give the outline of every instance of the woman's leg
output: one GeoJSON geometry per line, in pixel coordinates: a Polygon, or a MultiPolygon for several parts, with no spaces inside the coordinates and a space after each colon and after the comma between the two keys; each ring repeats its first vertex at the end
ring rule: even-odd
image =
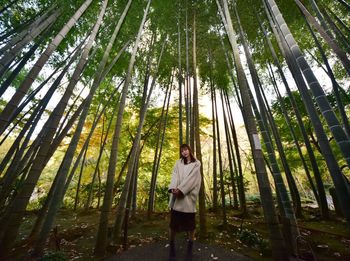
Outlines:
{"type": "Polygon", "coordinates": [[[176,257],[175,242],[176,231],[170,228],[169,229],[169,245],[170,243],[169,250],[169,260],[171,261],[175,260],[176,257]]]}
{"type": "Polygon", "coordinates": [[[189,231],[187,232],[188,236],[188,239],[193,242],[195,238],[195,230],[191,230],[193,231],[189,231]]]}
{"type": "Polygon", "coordinates": [[[176,231],[170,228],[169,229],[169,239],[170,241],[174,241],[175,240],[176,232],[176,231]]]}
{"type": "Polygon", "coordinates": [[[188,239],[189,239],[188,241],[186,255],[186,259],[184,260],[188,261],[191,261],[192,259],[193,246],[193,242],[195,238],[195,230],[191,230],[193,231],[187,231],[188,239]]]}

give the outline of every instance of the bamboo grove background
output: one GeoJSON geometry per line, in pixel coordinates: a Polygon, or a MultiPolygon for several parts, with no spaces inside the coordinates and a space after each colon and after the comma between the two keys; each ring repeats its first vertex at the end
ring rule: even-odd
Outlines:
{"type": "Polygon", "coordinates": [[[192,1],[136,0],[114,1],[15,0],[0,2],[0,219],[0,252],[5,255],[14,246],[26,210],[38,209],[37,219],[27,240],[33,245],[34,253],[41,254],[54,223],[57,212],[62,206],[76,210],[94,208],[101,209],[94,251],[95,255],[104,255],[107,245],[120,240],[124,219],[142,209],[150,215],[155,211],[165,211],[167,207],[167,187],[174,162],[179,156],[179,144],[189,143],[201,163],[202,186],[199,199],[199,235],[206,236],[206,211],[220,212],[224,227],[227,223],[227,206],[231,205],[245,215],[250,215],[246,202],[258,197],[261,203],[274,259],[283,260],[297,251],[295,240],[300,234],[297,219],[303,216],[303,203],[308,200],[316,204],[322,219],[330,219],[330,206],[350,224],[349,165],[350,161],[349,88],[350,64],[350,5],[347,0],[327,1],[304,0],[192,1]]]}

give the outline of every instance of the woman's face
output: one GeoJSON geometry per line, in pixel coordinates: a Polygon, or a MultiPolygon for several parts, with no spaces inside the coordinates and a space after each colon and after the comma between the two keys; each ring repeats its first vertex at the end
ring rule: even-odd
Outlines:
{"type": "Polygon", "coordinates": [[[182,156],[186,158],[189,157],[190,153],[188,149],[189,148],[183,148],[181,151],[182,156]]]}

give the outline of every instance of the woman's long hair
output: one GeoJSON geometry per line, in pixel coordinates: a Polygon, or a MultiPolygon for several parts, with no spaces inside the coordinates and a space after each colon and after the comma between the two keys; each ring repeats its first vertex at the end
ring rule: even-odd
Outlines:
{"type": "Polygon", "coordinates": [[[183,144],[180,146],[181,158],[183,160],[184,164],[188,164],[186,158],[182,156],[182,152],[183,150],[188,149],[189,151],[190,158],[190,162],[195,162],[196,160],[196,159],[193,155],[192,150],[190,146],[186,144],[183,144]]]}

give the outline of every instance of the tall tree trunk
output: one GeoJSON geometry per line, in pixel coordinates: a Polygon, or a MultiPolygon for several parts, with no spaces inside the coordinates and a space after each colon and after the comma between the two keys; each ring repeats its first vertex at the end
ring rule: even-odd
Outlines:
{"type": "Polygon", "coordinates": [[[109,162],[108,169],[105,192],[104,197],[99,223],[96,242],[94,250],[95,255],[103,255],[105,252],[107,244],[108,220],[109,215],[112,205],[115,170],[118,154],[119,140],[124,111],[127,92],[132,79],[132,75],[137,51],[141,36],[146,18],[151,1],[149,0],[146,8],[144,14],[138,33],[132,53],[130,60],[126,78],[122,91],[119,105],[118,112],[117,120],[114,131],[111,150],[109,162]]]}
{"type": "MultiPolygon", "coordinates": [[[[350,157],[346,156],[350,151],[347,147],[350,145],[349,140],[334,114],[333,110],[330,106],[324,93],[317,80],[313,74],[307,63],[301,54],[300,50],[288,28],[274,0],[268,0],[267,2],[273,13],[273,17],[277,18],[277,24],[288,45],[293,47],[292,51],[285,47],[288,57],[287,60],[293,63],[294,72],[300,74],[301,69],[305,77],[309,83],[309,85],[317,103],[322,113],[326,119],[330,129],[338,143],[342,142],[340,148],[348,163],[350,161],[350,157]],[[296,66],[300,65],[300,69],[296,66]]],[[[350,208],[347,207],[348,202],[350,202],[350,195],[349,190],[330,147],[328,139],[324,132],[322,125],[313,106],[313,104],[301,75],[298,78],[298,87],[310,116],[312,122],[321,148],[334,183],[340,204],[349,225],[350,227],[350,208]],[[309,112],[310,109],[314,111],[309,112]]]]}
{"type": "Polygon", "coordinates": [[[170,88],[168,98],[166,110],[165,115],[164,124],[163,122],[162,136],[159,150],[159,154],[157,160],[155,172],[155,176],[154,187],[156,187],[156,182],[158,174],[160,163],[161,158],[162,154],[163,146],[165,138],[167,124],[168,118],[169,109],[170,105],[170,101],[172,89],[171,90],[172,83],[171,81],[170,86],[170,88]]]}
{"type": "MultiPolygon", "coordinates": [[[[199,193],[199,209],[200,231],[200,236],[205,237],[207,233],[206,219],[205,200],[205,188],[203,168],[202,159],[201,142],[200,137],[199,114],[198,94],[197,75],[196,71],[197,65],[197,58],[196,54],[197,50],[196,35],[196,7],[194,6],[193,37],[193,107],[192,111],[193,117],[192,125],[193,131],[192,139],[196,146],[195,151],[196,157],[201,163],[200,169],[201,179],[201,185],[199,193]]],[[[194,4],[195,6],[196,1],[194,1],[194,4]]]]}
{"type": "MultiPolygon", "coordinates": [[[[101,135],[101,143],[99,153],[97,160],[95,169],[93,175],[92,174],[91,188],[88,194],[87,200],[85,206],[85,210],[87,211],[91,205],[92,200],[93,186],[95,182],[99,169],[100,162],[102,158],[103,153],[106,143],[108,135],[110,131],[111,126],[113,121],[113,115],[112,115],[109,121],[106,132],[106,133],[103,139],[102,137],[103,133],[101,135]]],[[[106,115],[105,113],[105,115],[104,118],[106,115]]]]}
{"type": "MultiPolygon", "coordinates": [[[[350,61],[345,53],[339,46],[325,31],[317,21],[308,11],[302,3],[298,0],[294,0],[307,19],[310,23],[319,33],[322,37],[328,44],[337,56],[343,65],[348,75],[350,76],[350,61]]],[[[308,67],[307,61],[301,58],[299,59],[302,61],[298,61],[298,65],[300,66],[301,70],[307,69],[308,67]]],[[[296,58],[303,56],[297,45],[296,44],[296,48],[292,51],[296,58]]],[[[296,43],[292,35],[287,40],[289,46],[292,43],[296,43]]],[[[285,35],[283,31],[290,32],[288,27],[285,27],[282,32],[285,35]]],[[[285,23],[283,17],[277,23],[285,23]]],[[[311,70],[310,69],[309,76],[315,78],[311,70]]],[[[308,83],[310,80],[304,73],[306,79],[308,83]]],[[[276,12],[280,13],[277,7],[276,12]]],[[[319,85],[316,79],[316,83],[315,85],[319,85]]],[[[311,91],[314,88],[310,86],[311,91]]],[[[273,5],[274,1],[269,4],[273,5]]],[[[313,87],[316,88],[318,87],[313,87]]]]}
{"type": "Polygon", "coordinates": [[[336,14],[330,9],[326,7],[324,11],[326,11],[330,13],[336,20],[338,23],[339,24],[340,24],[343,29],[343,31],[344,29],[349,37],[350,35],[350,29],[336,14]]]}
{"type": "Polygon", "coordinates": [[[226,140],[226,146],[227,148],[229,165],[230,173],[231,184],[233,196],[233,207],[234,209],[238,209],[238,201],[236,185],[235,180],[235,175],[233,174],[236,174],[237,168],[234,169],[233,164],[234,159],[234,155],[232,153],[230,144],[231,136],[230,136],[228,127],[227,116],[225,108],[225,103],[222,90],[220,90],[220,94],[222,107],[223,112],[224,124],[226,140]]]}
{"type": "MultiPolygon", "coordinates": [[[[56,199],[50,206],[46,220],[37,242],[35,251],[39,253],[42,251],[42,246],[46,239],[52,226],[56,214],[63,199],[64,194],[63,185],[66,180],[67,175],[69,171],[72,160],[77,147],[88,113],[94,94],[103,79],[101,78],[103,70],[105,66],[113,43],[116,37],[112,37],[109,44],[106,49],[95,76],[95,78],[89,94],[85,100],[84,107],[77,126],[75,132],[67,150],[64,159],[61,164],[60,171],[56,174],[61,177],[60,181],[60,185],[57,186],[56,193],[56,199]]],[[[85,160],[89,142],[95,129],[107,106],[105,105],[100,113],[97,113],[101,104],[99,105],[94,121],[84,145],[86,147],[84,154],[78,181],[74,206],[74,211],[77,208],[79,200],[80,183],[81,181],[83,169],[85,164],[85,160]]],[[[102,7],[100,17],[100,22],[101,22],[109,0],[105,0],[102,7]]],[[[121,56],[123,49],[118,52],[117,58],[121,56]]],[[[111,94],[106,104],[108,104],[113,96],[111,94]]],[[[119,88],[119,87],[115,89],[114,94],[119,88]]]]}
{"type": "MultiPolygon", "coordinates": [[[[133,141],[133,149],[130,158],[127,175],[126,174],[125,184],[120,198],[119,203],[117,208],[116,217],[113,230],[113,238],[114,242],[117,242],[119,238],[122,226],[124,220],[127,203],[127,196],[128,196],[132,179],[132,176],[135,166],[137,150],[141,137],[141,133],[146,115],[149,103],[158,75],[159,66],[161,61],[165,46],[167,40],[164,40],[161,51],[159,55],[152,81],[150,85],[148,93],[147,94],[147,90],[148,89],[144,90],[143,101],[142,107],[140,109],[140,116],[139,123],[137,129],[136,134],[133,141]]],[[[148,12],[145,11],[144,20],[148,12]]],[[[150,4],[150,0],[149,0],[147,8],[150,4]]]]}
{"type": "Polygon", "coordinates": [[[190,85],[189,66],[189,45],[188,26],[188,9],[187,0],[186,1],[186,17],[185,15],[186,31],[186,77],[185,96],[186,116],[186,144],[190,144],[190,89],[191,91],[190,85]]]}
{"type": "Polygon", "coordinates": [[[321,24],[322,27],[330,38],[334,40],[334,37],[323,16],[321,13],[319,8],[315,0],[310,0],[307,2],[309,2],[316,15],[318,19],[321,24]]]}
{"type": "Polygon", "coordinates": [[[285,172],[293,203],[294,210],[295,214],[296,217],[301,218],[302,216],[302,209],[300,195],[294,178],[285,154],[281,139],[281,136],[279,132],[275,122],[271,111],[261,85],[260,86],[260,91],[264,99],[264,109],[271,127],[272,133],[277,147],[282,164],[285,172]]]}
{"type": "Polygon", "coordinates": [[[220,185],[221,205],[222,213],[223,225],[225,229],[227,226],[227,218],[226,207],[225,194],[224,185],[223,166],[222,160],[221,145],[220,132],[218,115],[217,110],[217,100],[215,91],[214,90],[214,95],[215,109],[217,122],[216,126],[217,138],[218,149],[219,161],[219,169],[220,185]]]}
{"type": "Polygon", "coordinates": [[[272,255],[275,260],[287,260],[288,256],[280,229],[273,201],[271,189],[268,179],[265,166],[260,140],[258,135],[248,91],[249,89],[247,81],[240,58],[236,39],[228,7],[227,1],[223,0],[225,15],[218,0],[216,0],[217,5],[229,39],[234,55],[238,79],[242,102],[246,127],[254,161],[256,173],[258,180],[262,203],[265,219],[269,229],[270,235],[270,242],[272,251],[272,255]]]}
{"type": "Polygon", "coordinates": [[[344,128],[348,137],[350,138],[350,126],[348,118],[346,114],[344,106],[339,91],[340,87],[337,81],[336,80],[325,53],[320,43],[307,20],[306,18],[305,21],[310,32],[312,36],[321,55],[323,61],[327,69],[327,72],[331,80],[334,94],[336,101],[338,106],[337,106],[340,113],[344,128]]]}
{"type": "Polygon", "coordinates": [[[88,55],[96,36],[101,23],[102,19],[98,19],[93,29],[76,68],[64,94],[59,103],[55,108],[48,121],[49,122],[48,127],[37,155],[34,160],[33,164],[25,181],[20,192],[19,192],[8,211],[7,215],[5,215],[5,220],[9,220],[8,223],[7,229],[1,230],[5,232],[1,239],[3,252],[6,253],[10,248],[16,238],[21,221],[33,190],[46,163],[46,159],[49,151],[51,143],[57,127],[66,107],[66,106],[84,66],[86,64],[88,55]]]}
{"type": "MultiPolygon", "coordinates": [[[[239,30],[245,53],[255,92],[258,101],[259,111],[255,106],[255,102],[251,93],[251,101],[260,129],[267,152],[269,161],[271,165],[273,176],[280,201],[281,213],[285,220],[282,220],[284,228],[285,239],[289,241],[287,246],[291,254],[297,254],[297,247],[294,239],[300,236],[294,211],[291,205],[290,201],[281,173],[274,150],[271,136],[268,125],[268,118],[265,109],[263,98],[260,91],[261,86],[257,72],[245,38],[243,34],[243,29],[241,26],[239,16],[235,6],[235,11],[238,23],[239,30]]],[[[288,167],[286,170],[287,179],[291,179],[288,172],[288,167]]],[[[290,190],[293,195],[293,188],[291,185],[290,190]]]]}
{"type": "Polygon", "coordinates": [[[350,54],[350,43],[347,39],[343,33],[338,27],[328,14],[324,9],[322,9],[322,13],[323,13],[327,21],[330,26],[330,27],[336,36],[339,41],[346,52],[346,53],[350,54]]]}
{"type": "Polygon", "coordinates": [[[60,14],[59,10],[56,10],[55,12],[42,23],[38,25],[38,27],[33,29],[32,32],[25,37],[19,42],[12,47],[10,43],[6,44],[11,46],[11,50],[10,48],[6,53],[4,53],[0,60],[0,76],[2,76],[11,62],[15,59],[16,55],[18,55],[25,47],[28,43],[34,39],[39,35],[50,29],[51,26],[59,16],[60,14]]]}
{"type": "MultiPolygon", "coordinates": [[[[270,40],[262,23],[260,22],[261,27],[263,31],[275,64],[278,70],[280,76],[286,89],[289,99],[297,120],[299,128],[303,138],[312,167],[316,182],[319,197],[322,216],[327,219],[328,217],[328,205],[320,171],[308,136],[297,105],[288,83],[278,59],[275,51],[270,40]]],[[[271,28],[273,29],[276,36],[279,36],[271,20],[269,14],[268,16],[269,20],[271,24],[271,28]]],[[[285,55],[282,42],[277,37],[277,41],[283,54],[285,55]]],[[[314,107],[310,104],[305,105],[309,107],[309,111],[314,111],[314,107]]],[[[301,84],[305,84],[300,78],[300,82],[295,83],[301,84]]],[[[291,66],[287,60],[288,65],[291,70],[291,66]]],[[[297,77],[297,75],[293,75],[293,77],[297,77]]],[[[320,126],[319,124],[315,126],[320,126]]]]}
{"type": "MultiPolygon", "coordinates": [[[[11,51],[17,44],[21,42],[25,42],[22,47],[26,44],[33,40],[39,34],[49,25],[56,20],[61,10],[57,9],[53,12],[52,12],[56,7],[54,3],[48,10],[41,14],[38,14],[38,16],[34,21],[34,17],[29,25],[30,20],[26,23],[24,23],[22,27],[16,28],[12,35],[15,35],[7,41],[5,45],[1,47],[0,52],[1,55],[12,53],[13,55],[11,56],[13,59],[17,52],[11,51]]],[[[2,63],[1,70],[2,70],[5,63],[2,63]]]]}
{"type": "MultiPolygon", "coordinates": [[[[178,27],[178,71],[179,99],[179,145],[181,146],[183,143],[183,122],[182,124],[183,116],[182,118],[183,113],[183,109],[182,100],[183,100],[182,96],[182,83],[183,85],[182,70],[181,51],[181,42],[180,23],[180,7],[181,9],[180,0],[179,2],[179,8],[178,27]]],[[[180,150],[179,153],[181,154],[180,150]]]]}
{"type": "MultiPolygon", "coordinates": [[[[76,211],[79,203],[79,198],[81,183],[83,172],[85,166],[87,151],[88,151],[88,147],[87,145],[84,151],[82,160],[77,184],[76,188],[76,192],[74,201],[74,205],[73,210],[76,211]]],[[[44,236],[40,235],[39,240],[38,239],[36,248],[42,248],[42,244],[39,244],[41,240],[40,240],[41,238],[40,237],[45,237],[45,234],[44,236]]],[[[44,223],[51,222],[46,220],[49,220],[49,215],[46,219],[45,221],[47,221],[44,223]]],[[[46,230],[45,227],[44,225],[42,231],[44,230],[46,230]]],[[[51,225],[49,230],[48,228],[48,232],[50,231],[51,227],[51,225]]],[[[41,232],[41,233],[42,234],[44,232],[41,232]]],[[[44,233],[46,234],[45,231],[44,233]]]]}
{"type": "Polygon", "coordinates": [[[247,211],[246,207],[246,199],[245,194],[244,181],[242,165],[239,147],[238,139],[233,119],[232,112],[227,92],[225,91],[226,104],[229,115],[229,118],[232,135],[233,140],[235,149],[235,154],[237,159],[238,175],[237,184],[240,203],[240,208],[242,212],[242,215],[245,216],[247,211]]]}
{"type": "MultiPolygon", "coordinates": [[[[158,162],[160,145],[161,131],[157,132],[157,141],[155,149],[155,154],[153,162],[150,189],[148,203],[148,217],[150,217],[150,215],[154,210],[154,203],[156,186],[157,164],[158,162]]],[[[164,116],[165,108],[167,104],[167,99],[169,99],[171,89],[170,82],[167,87],[164,99],[162,110],[158,127],[158,129],[161,130],[165,123],[165,118],[164,116]]]]}
{"type": "Polygon", "coordinates": [[[283,115],[292,135],[295,146],[296,147],[304,169],[309,182],[315,198],[319,205],[320,205],[320,201],[318,193],[313,181],[310,173],[305,159],[303,154],[296,134],[291,122],[291,120],[286,109],[284,101],[277,86],[277,84],[270,64],[268,73],[269,71],[270,78],[273,84],[275,92],[277,96],[278,102],[280,103],[280,107],[282,111],[283,115]]]}
{"type": "MultiPolygon", "coordinates": [[[[193,84],[193,89],[191,89],[189,93],[190,93],[190,116],[189,114],[190,120],[190,146],[195,154],[197,148],[195,142],[196,144],[195,136],[194,109],[194,102],[198,102],[198,98],[195,97],[194,90],[197,86],[196,69],[197,71],[196,64],[196,42],[197,38],[196,31],[197,30],[196,25],[196,1],[192,1],[193,16],[192,33],[192,66],[193,66],[192,70],[193,84]],[[197,99],[197,101],[194,100],[197,99]]],[[[197,92],[197,97],[198,97],[198,93],[197,92]]]]}
{"type": "Polygon", "coordinates": [[[217,159],[216,132],[216,124],[218,124],[218,122],[216,116],[216,109],[214,97],[214,88],[212,80],[212,76],[211,75],[210,86],[211,95],[212,109],[212,122],[213,142],[213,166],[212,164],[213,170],[213,211],[217,213],[218,205],[218,200],[217,181],[217,159]]]}
{"type": "Polygon", "coordinates": [[[0,115],[0,136],[4,131],[6,126],[13,113],[18,106],[20,102],[29,89],[47,61],[51,55],[57,48],[57,47],[75,24],[89,6],[93,0],[86,0],[71,18],[65,25],[52,41],[47,48],[33,66],[17,90],[0,115]]]}
{"type": "Polygon", "coordinates": [[[136,156],[135,168],[134,169],[132,185],[132,195],[131,212],[131,216],[133,219],[136,215],[137,205],[137,193],[138,173],[140,158],[141,151],[140,144],[138,144],[136,156]]]}
{"type": "Polygon", "coordinates": [[[6,79],[5,81],[1,83],[0,90],[0,97],[1,97],[10,85],[12,82],[20,72],[41,44],[43,40],[42,38],[40,42],[39,40],[38,42],[33,44],[31,48],[29,50],[24,56],[16,67],[6,79]]]}

